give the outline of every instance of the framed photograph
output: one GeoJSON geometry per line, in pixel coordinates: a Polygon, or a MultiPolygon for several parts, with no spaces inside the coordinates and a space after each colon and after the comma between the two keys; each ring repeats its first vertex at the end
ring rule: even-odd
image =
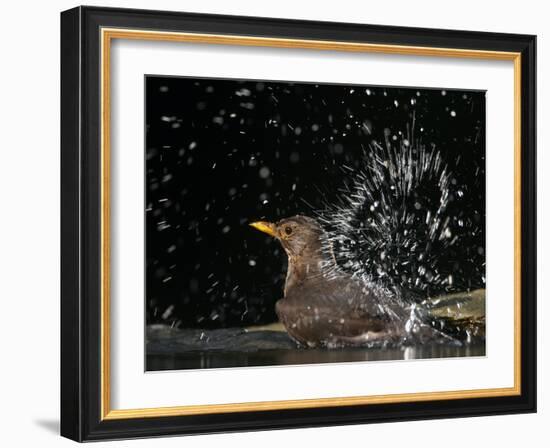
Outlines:
{"type": "Polygon", "coordinates": [[[61,13],[61,223],[62,227],[61,434],[78,441],[532,412],[536,410],[536,353],[535,36],[88,7],[79,7],[61,13]]]}

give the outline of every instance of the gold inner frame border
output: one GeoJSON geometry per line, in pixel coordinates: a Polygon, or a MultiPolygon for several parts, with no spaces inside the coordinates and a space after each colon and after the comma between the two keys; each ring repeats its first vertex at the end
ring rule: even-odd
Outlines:
{"type": "Polygon", "coordinates": [[[155,31],[133,29],[101,28],[101,69],[101,180],[101,338],[100,342],[101,374],[101,420],[162,417],[208,414],[361,405],[510,396],[521,395],[521,188],[521,53],[451,48],[447,48],[297,39],[155,31]],[[219,404],[197,405],[126,409],[111,409],[110,324],[110,127],[110,84],[111,42],[115,39],[120,39],[263,47],[373,53],[513,61],[514,67],[514,387],[467,390],[324,398],[219,404]]]}

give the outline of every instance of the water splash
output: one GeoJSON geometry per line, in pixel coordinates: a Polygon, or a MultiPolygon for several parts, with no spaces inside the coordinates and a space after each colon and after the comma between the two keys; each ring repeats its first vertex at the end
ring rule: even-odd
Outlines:
{"type": "Polygon", "coordinates": [[[444,262],[446,252],[460,239],[452,225],[456,219],[449,213],[449,205],[452,200],[452,173],[435,146],[427,147],[408,133],[396,142],[391,140],[387,131],[384,144],[372,143],[364,153],[363,168],[358,171],[345,166],[351,180],[341,191],[337,201],[325,205],[324,209],[315,213],[326,231],[323,241],[323,249],[330,254],[335,263],[327,269],[327,276],[341,270],[362,280],[370,289],[374,285],[385,290],[399,302],[416,303],[437,292],[453,290],[456,283],[448,263],[444,262]]]}

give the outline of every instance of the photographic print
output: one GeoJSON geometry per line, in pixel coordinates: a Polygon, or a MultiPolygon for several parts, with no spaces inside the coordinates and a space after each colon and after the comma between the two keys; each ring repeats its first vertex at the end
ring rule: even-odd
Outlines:
{"type": "Polygon", "coordinates": [[[485,92],[449,89],[155,76],[145,77],[146,237],[146,370],[165,370],[477,356],[485,356],[485,92]]]}

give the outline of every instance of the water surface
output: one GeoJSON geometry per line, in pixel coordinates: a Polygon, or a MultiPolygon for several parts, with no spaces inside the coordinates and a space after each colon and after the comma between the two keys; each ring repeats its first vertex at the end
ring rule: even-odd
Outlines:
{"type": "Polygon", "coordinates": [[[215,330],[177,330],[164,327],[147,328],[146,360],[146,371],[193,369],[285,365],[402,360],[485,356],[485,344],[483,340],[461,345],[436,343],[417,346],[369,347],[329,349],[298,348],[285,332],[264,330],[251,332],[239,328],[215,330]]]}

